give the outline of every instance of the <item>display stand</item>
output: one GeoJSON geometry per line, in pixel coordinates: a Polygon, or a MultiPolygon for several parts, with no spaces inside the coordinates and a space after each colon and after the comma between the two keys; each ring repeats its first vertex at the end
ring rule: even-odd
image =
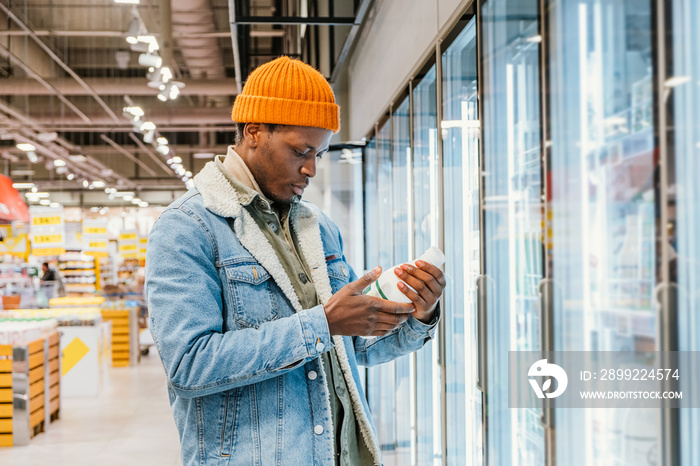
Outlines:
{"type": "Polygon", "coordinates": [[[12,346],[8,345],[0,345],[0,447],[9,446],[13,446],[13,437],[12,433],[13,425],[13,413],[12,372],[12,354],[13,356],[12,346]]]}
{"type": "Polygon", "coordinates": [[[112,321],[112,363],[113,367],[125,367],[131,365],[135,365],[139,362],[140,356],[138,337],[138,320],[135,308],[120,310],[102,310],[103,321],[112,321]]]}

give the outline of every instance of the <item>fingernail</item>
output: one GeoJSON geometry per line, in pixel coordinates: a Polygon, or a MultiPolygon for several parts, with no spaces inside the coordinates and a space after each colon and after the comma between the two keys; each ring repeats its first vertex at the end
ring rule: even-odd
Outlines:
{"type": "Polygon", "coordinates": [[[422,267],[426,264],[423,261],[419,260],[417,261],[416,262],[416,266],[421,267],[422,267]]]}
{"type": "Polygon", "coordinates": [[[394,272],[397,276],[399,276],[403,275],[404,272],[403,271],[401,268],[396,268],[395,267],[394,272]]]}
{"type": "Polygon", "coordinates": [[[371,271],[375,274],[379,274],[381,272],[381,268],[382,267],[378,266],[376,267],[371,271]]]}

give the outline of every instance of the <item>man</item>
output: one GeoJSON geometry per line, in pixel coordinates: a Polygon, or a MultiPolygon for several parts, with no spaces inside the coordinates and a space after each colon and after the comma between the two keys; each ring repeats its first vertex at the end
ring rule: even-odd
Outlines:
{"type": "Polygon", "coordinates": [[[208,163],[194,179],[195,187],[165,210],[150,232],[146,274],[146,288],[154,337],[167,374],[171,406],[180,435],[183,464],[270,465],[381,464],[381,454],[360,382],[357,364],[376,365],[416,350],[432,337],[438,319],[437,302],[446,284],[442,272],[426,262],[398,269],[397,274],[416,291],[399,287],[413,302],[400,304],[362,295],[362,290],[379,277],[380,267],[358,279],[343,257],[341,236],[336,226],[317,208],[299,200],[316,170],[316,159],[328,150],[331,135],[339,129],[339,112],[332,90],[321,74],[302,62],[282,57],[259,67],[250,76],[233,107],[233,118],[238,124],[237,141],[225,157],[208,163]]]}
{"type": "Polygon", "coordinates": [[[43,277],[42,275],[41,281],[42,283],[47,282],[52,282],[57,280],[56,273],[55,271],[50,268],[48,262],[44,262],[42,265],[43,277]]]}

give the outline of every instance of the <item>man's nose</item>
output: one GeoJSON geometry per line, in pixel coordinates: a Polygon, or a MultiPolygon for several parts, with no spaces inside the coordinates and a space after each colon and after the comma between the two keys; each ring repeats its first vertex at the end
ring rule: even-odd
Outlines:
{"type": "Polygon", "coordinates": [[[316,173],[316,157],[314,156],[309,158],[302,167],[301,169],[301,173],[306,175],[310,178],[314,177],[316,173]]]}

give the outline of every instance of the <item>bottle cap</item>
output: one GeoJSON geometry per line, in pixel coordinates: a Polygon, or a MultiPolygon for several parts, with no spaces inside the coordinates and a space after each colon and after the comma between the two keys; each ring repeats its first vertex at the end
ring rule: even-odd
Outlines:
{"type": "Polygon", "coordinates": [[[441,250],[435,246],[431,246],[425,253],[418,258],[418,259],[429,263],[439,268],[445,263],[445,256],[441,250]]]}

